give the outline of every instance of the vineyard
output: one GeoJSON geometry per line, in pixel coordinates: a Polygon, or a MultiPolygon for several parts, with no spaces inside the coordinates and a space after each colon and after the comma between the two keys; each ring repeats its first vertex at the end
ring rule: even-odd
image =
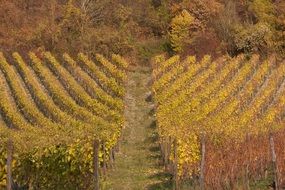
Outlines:
{"type": "Polygon", "coordinates": [[[285,0],[80,0],[0,0],[0,190],[285,190],[285,0]]]}
{"type": "Polygon", "coordinates": [[[125,83],[127,79],[127,73],[128,63],[118,55],[113,55],[110,61],[101,55],[88,56],[80,52],[76,60],[66,53],[57,58],[49,52],[37,53],[30,53],[22,57],[18,52],[8,55],[0,54],[0,141],[4,146],[0,146],[0,188],[4,188],[7,183],[7,188],[52,189],[99,189],[99,173],[106,173],[106,167],[113,161],[116,147],[122,130],[125,124],[124,109],[125,83]]]}
{"type": "Polygon", "coordinates": [[[193,55],[181,61],[179,55],[167,59],[163,56],[157,56],[153,62],[153,71],[152,75],[153,81],[152,89],[156,106],[156,115],[161,149],[165,166],[173,173],[175,185],[177,190],[186,180],[193,185],[191,187],[197,186],[201,189],[267,189],[271,187],[275,189],[283,189],[285,180],[284,124],[285,90],[285,63],[278,61],[273,57],[263,60],[257,54],[250,57],[242,55],[233,58],[225,56],[215,60],[206,55],[201,60],[197,60],[193,55]]]}
{"type": "MultiPolygon", "coordinates": [[[[146,125],[152,125],[152,119],[149,115],[150,104],[144,101],[147,85],[151,84],[152,98],[154,102],[154,110],[158,136],[158,141],[165,172],[173,174],[171,187],[177,190],[190,188],[211,189],[282,189],[285,182],[284,126],[285,122],[285,64],[272,56],[265,59],[256,54],[248,56],[242,54],[236,57],[224,56],[214,60],[207,54],[199,60],[194,56],[189,56],[183,59],[178,55],[166,59],[163,55],[155,57],[152,62],[152,75],[145,71],[135,72],[138,68],[129,69],[129,65],[120,55],[112,55],[111,62],[100,54],[86,55],[80,52],[76,59],[66,53],[57,57],[48,52],[35,53],[31,52],[26,55],[21,55],[17,52],[10,55],[0,54],[0,140],[2,145],[0,149],[0,187],[32,189],[102,189],[105,180],[110,181],[114,186],[122,180],[121,175],[127,179],[120,185],[121,189],[134,178],[142,178],[137,182],[143,189],[158,179],[150,180],[147,172],[161,172],[161,168],[155,166],[156,159],[152,159],[151,163],[142,165],[135,160],[146,160],[158,153],[139,149],[139,146],[154,146],[145,142],[145,135],[155,135],[153,130],[145,129],[146,125]],[[122,136],[122,129],[132,133],[122,136]],[[132,73],[133,79],[128,79],[127,71],[132,73]],[[119,146],[123,141],[122,152],[118,152],[119,146]],[[116,164],[122,167],[110,171],[116,164]],[[145,172],[136,173],[136,168],[145,172]],[[124,110],[129,103],[130,110],[124,110]],[[118,158],[115,163],[115,155],[118,153],[118,158]],[[129,165],[134,168],[129,170],[129,165]],[[126,93],[131,90],[131,94],[126,93]]],[[[130,186],[135,187],[136,182],[132,181],[130,186]]],[[[169,187],[157,188],[160,189],[169,189],[169,187]]]]}

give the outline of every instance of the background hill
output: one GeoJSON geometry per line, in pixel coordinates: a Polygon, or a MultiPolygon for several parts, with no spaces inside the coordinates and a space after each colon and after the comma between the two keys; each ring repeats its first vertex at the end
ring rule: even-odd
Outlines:
{"type": "Polygon", "coordinates": [[[285,2],[278,0],[230,0],[142,0],[137,1],[127,0],[44,0],[40,1],[34,0],[1,0],[0,15],[0,46],[2,51],[19,50],[44,49],[50,51],[72,51],[76,52],[80,51],[97,52],[107,55],[111,52],[140,58],[142,60],[147,60],[153,55],[161,52],[203,55],[208,53],[218,56],[227,53],[234,55],[241,53],[276,53],[281,56],[285,56],[285,2]]]}

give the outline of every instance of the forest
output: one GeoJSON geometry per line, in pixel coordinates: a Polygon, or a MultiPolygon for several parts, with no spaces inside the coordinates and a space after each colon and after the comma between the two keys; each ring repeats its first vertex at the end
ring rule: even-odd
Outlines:
{"type": "Polygon", "coordinates": [[[80,51],[91,52],[95,51],[106,55],[110,52],[136,57],[144,60],[158,53],[166,52],[171,54],[178,53],[185,55],[191,54],[200,55],[208,54],[219,56],[227,53],[234,56],[240,53],[255,53],[268,54],[275,53],[283,57],[284,51],[285,3],[281,1],[261,0],[208,0],[175,0],[141,0],[137,1],[119,0],[75,0],[71,1],[65,0],[40,1],[30,0],[1,0],[0,44],[3,51],[47,50],[53,52],[62,52],[67,51],[76,52],[80,51]]]}
{"type": "Polygon", "coordinates": [[[279,0],[40,0],[0,0],[0,190],[150,190],[227,189],[280,190],[285,189],[285,7],[285,1],[279,0]]]}

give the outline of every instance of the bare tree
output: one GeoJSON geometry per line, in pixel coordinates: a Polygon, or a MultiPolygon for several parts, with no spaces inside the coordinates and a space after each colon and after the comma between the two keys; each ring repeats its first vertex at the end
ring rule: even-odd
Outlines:
{"type": "Polygon", "coordinates": [[[88,16],[93,24],[95,24],[99,23],[103,20],[105,13],[106,15],[105,10],[106,4],[110,1],[108,0],[82,0],[81,7],[82,11],[88,16]]]}

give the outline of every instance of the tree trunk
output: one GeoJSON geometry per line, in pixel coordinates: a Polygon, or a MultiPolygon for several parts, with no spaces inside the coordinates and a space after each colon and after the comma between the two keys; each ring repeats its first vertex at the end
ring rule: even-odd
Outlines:
{"type": "Polygon", "coordinates": [[[93,150],[94,154],[93,160],[94,162],[94,190],[98,190],[100,189],[99,186],[99,150],[100,146],[98,145],[100,145],[98,140],[94,140],[93,150]]]}
{"type": "Polygon", "coordinates": [[[274,188],[275,190],[279,190],[278,177],[277,159],[276,153],[275,151],[274,138],[272,133],[270,133],[270,146],[272,161],[273,172],[274,178],[274,188]]]}
{"type": "Polygon", "coordinates": [[[13,179],[12,178],[12,167],[13,151],[13,145],[11,140],[8,141],[7,150],[7,164],[6,162],[7,166],[7,190],[12,190],[13,179]]]}
{"type": "Polygon", "coordinates": [[[201,156],[200,171],[200,189],[203,190],[205,189],[205,181],[204,177],[205,173],[205,157],[206,151],[205,138],[205,134],[203,134],[201,140],[201,156]]]}

